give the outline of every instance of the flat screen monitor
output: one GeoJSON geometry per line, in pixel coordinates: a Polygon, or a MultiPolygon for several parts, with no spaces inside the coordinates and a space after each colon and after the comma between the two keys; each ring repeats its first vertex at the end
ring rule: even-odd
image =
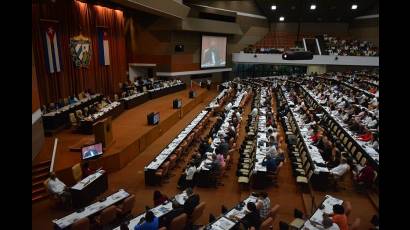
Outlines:
{"type": "Polygon", "coordinates": [[[153,124],[155,125],[159,123],[160,119],[160,113],[158,112],[156,113],[154,113],[153,120],[153,124]]]}
{"type": "Polygon", "coordinates": [[[82,160],[85,160],[98,157],[102,155],[103,154],[103,150],[102,143],[97,143],[97,144],[86,146],[82,148],[82,160]]]}
{"type": "Polygon", "coordinates": [[[215,36],[204,35],[202,36],[201,53],[201,68],[212,68],[225,67],[226,65],[226,55],[227,37],[223,36],[215,36]]]}

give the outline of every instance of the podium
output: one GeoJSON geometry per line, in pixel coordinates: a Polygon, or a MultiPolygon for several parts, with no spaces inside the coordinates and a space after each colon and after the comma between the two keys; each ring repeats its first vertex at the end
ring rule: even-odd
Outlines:
{"type": "Polygon", "coordinates": [[[101,142],[104,148],[105,148],[111,145],[113,141],[112,124],[112,119],[111,117],[107,117],[107,118],[101,120],[97,122],[93,125],[93,129],[95,138],[95,143],[99,143],[101,142]]]}

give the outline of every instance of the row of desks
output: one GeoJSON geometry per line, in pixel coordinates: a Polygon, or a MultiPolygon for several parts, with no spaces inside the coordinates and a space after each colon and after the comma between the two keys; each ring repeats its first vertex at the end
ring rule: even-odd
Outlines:
{"type": "Polygon", "coordinates": [[[72,105],[68,105],[62,108],[61,108],[57,111],[47,113],[42,115],[44,129],[47,131],[51,131],[59,129],[61,127],[65,126],[69,124],[69,114],[71,113],[75,113],[75,111],[80,109],[80,110],[100,100],[104,97],[100,94],[95,94],[88,98],[83,99],[76,103],[72,105]]]}
{"type": "MultiPolygon", "coordinates": [[[[85,121],[81,122],[80,127],[80,131],[85,134],[92,134],[92,125],[96,122],[107,117],[111,116],[114,118],[116,117],[124,111],[124,109],[130,109],[135,107],[148,101],[148,100],[157,98],[180,91],[186,89],[186,83],[182,83],[177,85],[155,89],[149,90],[147,92],[133,95],[127,97],[120,100],[121,105],[112,110],[108,111],[103,115],[92,121],[85,121]]],[[[69,125],[69,113],[75,113],[76,110],[81,110],[86,107],[102,99],[103,95],[99,94],[91,95],[91,98],[81,100],[74,105],[66,106],[62,108],[55,112],[51,112],[43,115],[43,119],[44,129],[47,131],[57,130],[62,127],[69,125]]]]}

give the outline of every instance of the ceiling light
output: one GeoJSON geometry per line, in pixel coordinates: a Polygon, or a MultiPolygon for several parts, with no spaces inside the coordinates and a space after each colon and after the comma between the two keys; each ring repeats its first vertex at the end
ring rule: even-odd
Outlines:
{"type": "Polygon", "coordinates": [[[355,10],[356,9],[359,7],[355,4],[354,3],[351,7],[351,9],[355,10]]]}
{"type": "Polygon", "coordinates": [[[279,19],[279,21],[284,21],[284,17],[282,15],[279,19]]]}
{"type": "Polygon", "coordinates": [[[312,4],[310,7],[311,10],[315,10],[316,9],[316,5],[312,4]]]}
{"type": "Polygon", "coordinates": [[[276,5],[272,5],[271,8],[271,10],[276,10],[277,6],[276,8],[276,5]]]}

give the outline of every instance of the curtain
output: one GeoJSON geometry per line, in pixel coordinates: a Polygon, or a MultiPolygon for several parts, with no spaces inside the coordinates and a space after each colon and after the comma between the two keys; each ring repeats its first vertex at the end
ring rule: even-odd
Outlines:
{"type": "Polygon", "coordinates": [[[72,95],[78,95],[78,93],[88,89],[92,91],[112,96],[119,91],[119,83],[127,79],[126,73],[127,69],[125,42],[124,21],[124,16],[122,11],[85,3],[73,0],[68,1],[56,1],[54,4],[50,1],[40,1],[32,2],[32,39],[33,45],[40,100],[40,104],[47,104],[72,95]],[[42,25],[44,19],[57,21],[57,31],[61,48],[61,62],[62,68],[61,72],[55,73],[49,73],[46,64],[45,56],[46,48],[43,41],[44,33],[42,25]],[[71,38],[80,34],[91,39],[91,61],[87,68],[74,66],[71,56],[69,44],[71,38]],[[107,29],[109,36],[110,66],[105,66],[100,64],[98,58],[98,40],[97,27],[103,27],[107,29]]]}

